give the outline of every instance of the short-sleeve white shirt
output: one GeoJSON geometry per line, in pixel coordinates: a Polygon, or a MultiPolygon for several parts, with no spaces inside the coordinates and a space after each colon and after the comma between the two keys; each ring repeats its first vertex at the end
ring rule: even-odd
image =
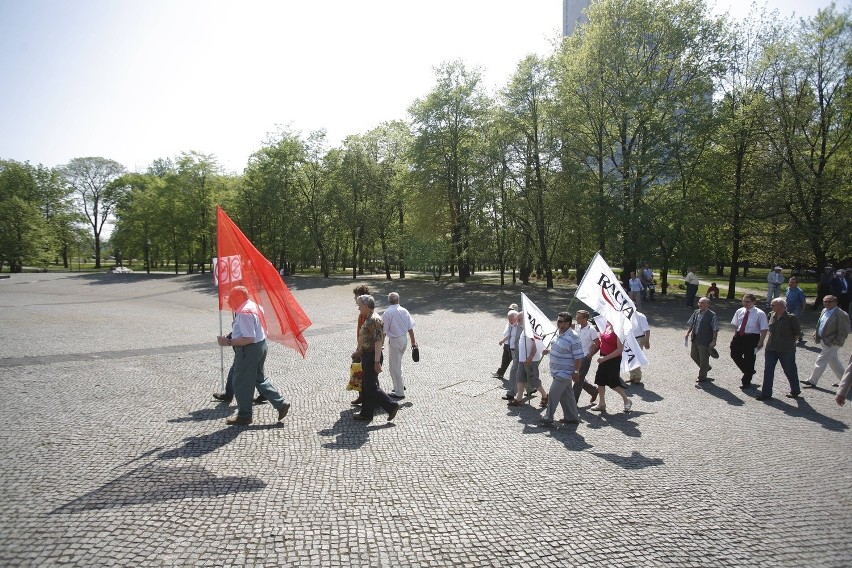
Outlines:
{"type": "MultiPolygon", "coordinates": [[[[756,307],[752,307],[749,316],[744,332],[746,334],[758,334],[762,331],[768,331],[768,319],[765,313],[760,309],[756,307]]],[[[735,330],[738,331],[745,316],[746,310],[743,306],[736,311],[731,323],[735,326],[735,330]]]]}
{"type": "Polygon", "coordinates": [[[382,313],[382,318],[384,333],[389,337],[399,337],[404,335],[415,326],[414,320],[412,319],[408,310],[397,304],[392,304],[382,313]]]}
{"type": "Polygon", "coordinates": [[[590,324],[588,324],[584,327],[580,327],[580,324],[575,324],[575,331],[580,339],[584,356],[588,356],[591,351],[591,347],[595,339],[599,339],[599,332],[590,324]]]}

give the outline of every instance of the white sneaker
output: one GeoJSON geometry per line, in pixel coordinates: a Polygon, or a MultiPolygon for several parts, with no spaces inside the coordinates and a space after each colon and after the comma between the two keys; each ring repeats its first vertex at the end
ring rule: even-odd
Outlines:
{"type": "Polygon", "coordinates": [[[606,410],[606,407],[607,406],[598,404],[594,406],[589,409],[593,411],[598,411],[602,412],[606,410]]]}
{"type": "Polygon", "coordinates": [[[632,401],[629,399],[628,398],[625,402],[624,407],[624,412],[626,413],[630,411],[632,407],[632,401]]]}

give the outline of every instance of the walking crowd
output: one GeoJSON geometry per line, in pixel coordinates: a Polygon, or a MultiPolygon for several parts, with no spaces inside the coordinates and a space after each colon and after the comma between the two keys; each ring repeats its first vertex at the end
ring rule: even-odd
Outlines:
{"type": "MultiPolygon", "coordinates": [[[[493,376],[506,382],[504,398],[512,408],[523,406],[538,393],[543,410],[542,425],[553,424],[557,408],[561,406],[564,423],[579,424],[578,404],[583,391],[589,395],[590,411],[607,412],[607,387],[620,396],[625,414],[631,411],[633,404],[621,375],[625,346],[609,322],[595,327],[589,311],[560,312],[556,319],[556,331],[546,346],[543,338],[525,332],[524,314],[514,302],[509,307],[506,324],[497,345],[502,347],[502,362],[493,376]],[[550,387],[545,389],[539,371],[544,357],[549,355],[550,387]],[[587,379],[593,363],[597,363],[592,383],[587,379]]],[[[756,297],[748,292],[731,320],[730,357],[741,372],[741,389],[753,389],[759,352],[764,351],[763,377],[757,401],[773,398],[774,373],[779,362],[789,385],[788,398],[799,398],[802,388],[815,388],[827,368],[838,377],[836,403],[843,406],[852,386],[852,356],[844,366],[838,355],[850,332],[847,277],[841,284],[839,271],[826,285],[845,296],[846,310],[836,294],[826,294],[819,300],[823,306],[812,338],[821,349],[808,379],[800,381],[796,361],[796,347],[804,342],[799,319],[807,301],[794,276],[783,298],[780,293],[781,267],[776,267],[768,276],[769,315],[758,307],[756,297]]],[[[355,301],[359,314],[356,327],[356,345],[350,359],[360,365],[359,396],[351,402],[361,410],[352,416],[357,421],[372,422],[377,406],[385,410],[389,422],[395,418],[406,395],[402,369],[403,356],[410,341],[414,362],[420,359],[414,331],[415,322],[395,291],[388,294],[388,307],[381,316],[376,311],[376,301],[365,284],[354,288],[355,301]],[[379,375],[383,370],[386,342],[392,389],[386,393],[379,384],[379,375]]],[[[262,308],[252,301],[244,286],[234,287],[226,301],[235,314],[230,334],[217,337],[218,345],[234,348],[234,361],[229,373],[225,393],[214,394],[214,399],[228,403],[236,397],[237,413],[226,420],[228,424],[252,424],[252,405],[268,402],[277,410],[279,422],[289,413],[290,405],[263,373],[267,350],[262,308]],[[260,395],[253,400],[255,388],[260,395]]],[[[686,321],[685,343],[691,344],[690,356],[698,367],[697,386],[710,380],[711,360],[720,358],[716,347],[721,322],[711,307],[714,285],[686,321]]],[[[642,300],[653,299],[653,275],[646,266],[638,276],[633,272],[626,291],[639,309],[642,300]]],[[[639,349],[650,349],[651,328],[644,313],[635,310],[632,334],[639,349]]],[[[637,366],[629,371],[630,384],[642,383],[642,368],[637,366]]],[[[688,280],[687,300],[691,305],[698,283],[691,269],[693,283],[688,280]]]]}

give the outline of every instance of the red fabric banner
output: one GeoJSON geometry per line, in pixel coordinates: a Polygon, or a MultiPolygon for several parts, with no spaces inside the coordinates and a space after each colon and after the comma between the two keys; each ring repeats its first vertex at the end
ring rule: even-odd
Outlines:
{"type": "Polygon", "coordinates": [[[251,299],[264,309],[261,317],[269,339],[295,349],[304,357],[308,347],[307,342],[302,334],[312,323],[299,305],[275,268],[252,244],[221,208],[217,205],[217,248],[218,258],[215,269],[215,273],[219,294],[219,309],[223,310],[227,304],[225,299],[234,286],[242,285],[247,288],[251,299]]]}

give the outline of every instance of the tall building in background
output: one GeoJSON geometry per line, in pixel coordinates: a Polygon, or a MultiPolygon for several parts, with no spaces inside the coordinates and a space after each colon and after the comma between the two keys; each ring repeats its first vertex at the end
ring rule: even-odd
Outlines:
{"type": "Polygon", "coordinates": [[[563,0],[563,36],[568,36],[572,34],[577,24],[588,23],[588,18],[581,12],[590,5],[591,0],[563,0]]]}

